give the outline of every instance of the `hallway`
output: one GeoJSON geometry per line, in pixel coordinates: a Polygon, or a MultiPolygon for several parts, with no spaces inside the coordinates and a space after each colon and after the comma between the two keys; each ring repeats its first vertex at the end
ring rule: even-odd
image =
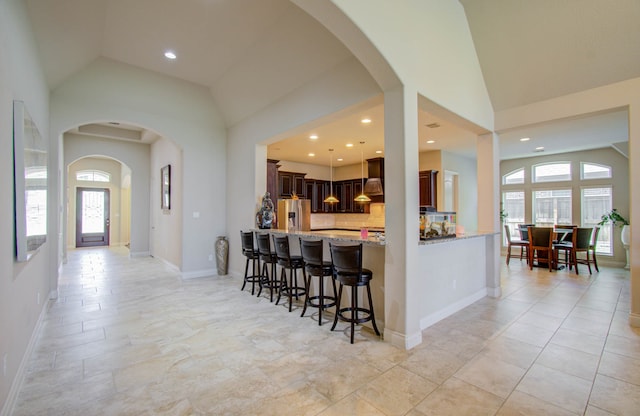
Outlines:
{"type": "Polygon", "coordinates": [[[288,314],[286,303],[276,306],[265,296],[251,296],[250,289],[240,292],[240,278],[218,277],[181,280],[179,273],[154,258],[129,258],[126,248],[90,248],[70,251],[59,284],[59,299],[52,303],[30,361],[13,415],[412,415],[618,415],[637,415],[640,408],[640,331],[629,328],[629,271],[603,268],[592,276],[538,269],[529,272],[525,262],[513,260],[508,268],[502,263],[503,296],[499,299],[486,298],[423,331],[423,344],[409,351],[399,350],[365,330],[357,334],[355,345],[350,345],[346,323],[330,333],[330,324],[317,325],[317,315],[300,318],[300,307],[288,314]]]}

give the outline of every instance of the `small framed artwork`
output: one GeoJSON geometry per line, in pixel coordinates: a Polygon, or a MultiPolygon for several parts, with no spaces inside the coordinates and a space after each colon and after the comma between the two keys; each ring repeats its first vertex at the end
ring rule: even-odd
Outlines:
{"type": "Polygon", "coordinates": [[[166,164],[161,170],[161,209],[166,210],[170,210],[171,194],[171,166],[166,164]]]}

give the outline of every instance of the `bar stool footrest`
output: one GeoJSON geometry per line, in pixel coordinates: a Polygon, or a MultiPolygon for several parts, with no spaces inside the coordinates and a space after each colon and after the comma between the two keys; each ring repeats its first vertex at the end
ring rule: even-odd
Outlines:
{"type": "Polygon", "coordinates": [[[342,308],[337,311],[338,317],[342,321],[351,323],[352,322],[358,324],[368,322],[372,320],[371,314],[371,310],[359,307],[358,308],[346,307],[347,308],[342,308]],[[361,318],[353,319],[350,317],[351,313],[354,309],[357,311],[356,316],[365,315],[361,318]]]}
{"type": "Polygon", "coordinates": [[[278,285],[283,296],[285,295],[287,296],[296,297],[296,299],[306,294],[306,289],[303,287],[283,287],[280,285],[278,285]]]}
{"type": "MultiPolygon", "coordinates": [[[[335,297],[327,296],[323,296],[323,298],[325,302],[323,302],[322,308],[325,309],[332,307],[336,305],[336,299],[335,297]]],[[[309,307],[320,308],[321,306],[319,302],[321,297],[319,296],[309,296],[307,304],[309,307]]]]}

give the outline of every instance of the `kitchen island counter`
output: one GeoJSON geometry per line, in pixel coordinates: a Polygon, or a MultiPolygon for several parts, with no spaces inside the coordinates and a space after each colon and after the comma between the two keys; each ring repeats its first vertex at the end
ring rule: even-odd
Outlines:
{"type": "Polygon", "coordinates": [[[361,238],[360,232],[356,231],[333,229],[310,231],[294,231],[278,229],[254,229],[253,232],[265,232],[278,235],[287,235],[291,237],[310,238],[316,238],[336,242],[340,242],[356,244],[361,243],[368,246],[385,246],[385,241],[384,234],[377,235],[377,233],[370,231],[368,238],[365,239],[361,238]]]}

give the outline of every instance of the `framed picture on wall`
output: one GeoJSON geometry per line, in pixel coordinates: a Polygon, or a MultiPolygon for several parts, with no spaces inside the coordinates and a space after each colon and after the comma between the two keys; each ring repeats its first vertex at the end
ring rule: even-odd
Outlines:
{"type": "Polygon", "coordinates": [[[170,210],[171,190],[171,166],[166,164],[161,170],[161,209],[166,210],[170,210]]]}

